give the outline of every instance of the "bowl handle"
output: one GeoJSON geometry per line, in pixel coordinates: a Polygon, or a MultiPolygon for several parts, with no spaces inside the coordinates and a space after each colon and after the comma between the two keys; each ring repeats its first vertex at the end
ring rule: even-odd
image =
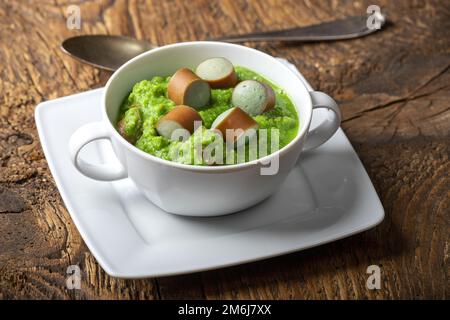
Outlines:
{"type": "Polygon", "coordinates": [[[331,138],[340,126],[341,120],[341,113],[339,108],[335,101],[331,97],[324,93],[319,91],[309,91],[312,100],[313,110],[313,115],[315,109],[323,108],[328,109],[329,116],[322,123],[312,130],[308,132],[307,139],[305,144],[303,150],[306,151],[316,148],[324,143],[331,138]]]}
{"type": "Polygon", "coordinates": [[[85,125],[76,130],[72,135],[69,142],[69,149],[71,161],[79,172],[88,177],[96,180],[105,181],[110,181],[122,179],[128,176],[124,167],[120,164],[91,164],[78,157],[80,151],[89,143],[96,140],[105,139],[109,140],[111,143],[111,137],[108,131],[102,122],[93,122],[85,125]]]}

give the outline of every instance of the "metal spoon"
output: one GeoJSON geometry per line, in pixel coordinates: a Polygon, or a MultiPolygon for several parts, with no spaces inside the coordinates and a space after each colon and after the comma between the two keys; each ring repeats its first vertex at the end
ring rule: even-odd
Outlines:
{"type": "MultiPolygon", "coordinates": [[[[80,61],[91,65],[98,68],[110,71],[114,71],[127,61],[140,54],[156,47],[148,42],[122,36],[98,35],[85,35],[69,38],[63,41],[61,45],[61,49],[72,57],[80,61]]],[[[228,36],[209,40],[232,42],[263,41],[303,42],[320,41],[330,41],[348,39],[360,37],[370,34],[378,30],[374,28],[368,28],[367,23],[368,16],[358,16],[309,26],[275,31],[228,36]]],[[[386,23],[386,17],[380,14],[376,18],[380,25],[380,28],[386,23]]]]}

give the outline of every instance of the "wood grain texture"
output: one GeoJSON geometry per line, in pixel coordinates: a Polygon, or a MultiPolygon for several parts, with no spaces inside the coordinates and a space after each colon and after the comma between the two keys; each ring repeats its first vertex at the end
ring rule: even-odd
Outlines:
{"type": "Polygon", "coordinates": [[[289,44],[265,43],[249,45],[276,56],[284,57],[295,63],[316,89],[329,93],[339,102],[344,115],[343,127],[361,158],[379,194],[386,211],[386,220],[374,229],[341,241],[290,255],[235,267],[181,276],[140,280],[121,280],[110,277],[100,268],[82,240],[60,198],[40,147],[33,116],[34,108],[39,102],[104,85],[109,75],[73,61],[59,50],[59,44],[64,38],[78,34],[121,34],[148,40],[158,45],[230,34],[298,26],[364,13],[371,1],[245,0],[89,1],[50,0],[34,1],[2,0],[0,4],[0,232],[0,298],[123,299],[220,298],[276,299],[449,298],[449,240],[450,182],[449,178],[450,116],[450,7],[449,1],[375,1],[393,22],[384,31],[366,38],[332,43],[289,44]],[[380,265],[382,272],[382,289],[373,291],[366,289],[366,267],[372,264],[380,265]],[[80,265],[83,277],[81,290],[66,290],[66,268],[72,264],[80,265]],[[67,7],[75,3],[81,7],[82,26],[80,31],[66,29],[67,7]]]}

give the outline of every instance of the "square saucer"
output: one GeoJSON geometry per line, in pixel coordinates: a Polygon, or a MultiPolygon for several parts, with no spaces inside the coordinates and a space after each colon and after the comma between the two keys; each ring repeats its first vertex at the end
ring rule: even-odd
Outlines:
{"type": "MultiPolygon", "coordinates": [[[[101,120],[100,106],[103,88],[94,90],[42,103],[36,107],[35,116],[40,139],[50,169],[66,206],[83,239],[103,269],[112,276],[124,278],[138,278],[164,276],[195,272],[251,262],[297,251],[331,242],[369,229],[380,223],[384,217],[384,209],[362,164],[343,131],[339,129],[329,141],[315,150],[302,154],[299,161],[277,193],[256,206],[232,215],[208,218],[198,218],[179,216],[164,212],[146,199],[129,179],[112,182],[100,182],[85,177],[75,169],[70,160],[68,150],[68,142],[71,135],[76,129],[87,123],[101,120]]],[[[97,141],[87,146],[80,156],[93,162],[105,162],[115,158],[111,146],[106,141],[97,141]]],[[[313,126],[324,118],[327,114],[315,112],[313,126]]],[[[307,82],[299,75],[308,87],[307,82]]]]}

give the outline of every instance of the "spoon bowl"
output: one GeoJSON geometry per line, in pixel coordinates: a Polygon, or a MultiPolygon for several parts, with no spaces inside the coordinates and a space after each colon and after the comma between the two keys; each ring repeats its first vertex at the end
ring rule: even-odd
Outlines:
{"type": "Polygon", "coordinates": [[[156,47],[145,41],[141,41],[133,38],[122,36],[98,35],[84,35],[65,39],[61,45],[61,49],[70,56],[82,62],[107,71],[115,71],[125,62],[144,52],[151,50],[156,47]]]}

